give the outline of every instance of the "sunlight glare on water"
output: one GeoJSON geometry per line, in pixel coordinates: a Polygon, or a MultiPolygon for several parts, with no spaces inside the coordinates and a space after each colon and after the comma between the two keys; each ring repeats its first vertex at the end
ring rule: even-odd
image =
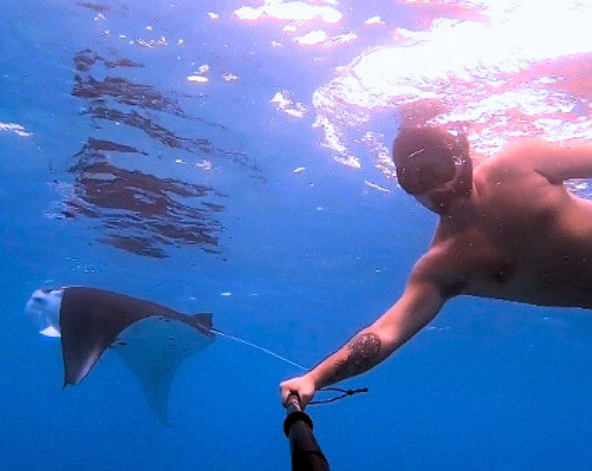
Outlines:
{"type": "MultiPolygon", "coordinates": [[[[435,123],[465,128],[475,156],[480,159],[493,155],[510,139],[523,136],[540,136],[557,141],[592,136],[592,125],[587,118],[590,111],[590,85],[586,78],[592,71],[588,55],[591,51],[592,4],[583,1],[541,2],[534,0],[443,0],[435,1],[399,0],[393,3],[415,15],[412,28],[396,20],[384,21],[380,16],[368,18],[358,29],[370,27],[388,29],[393,42],[368,48],[348,63],[334,68],[334,78],[316,88],[312,98],[316,118],[314,124],[323,134],[322,145],[331,151],[336,162],[354,168],[361,168],[371,154],[372,164],[388,177],[395,175],[388,149],[391,136],[380,133],[378,121],[386,117],[394,126],[393,115],[401,123],[435,123]]],[[[276,21],[283,25],[284,38],[306,48],[338,47],[345,36],[348,43],[359,39],[355,31],[340,30],[338,35],[335,28],[348,20],[346,6],[332,0],[311,5],[303,2],[269,0],[259,7],[242,7],[234,12],[238,20],[253,22],[276,21]]]]}
{"type": "MultiPolygon", "coordinates": [[[[340,75],[316,90],[314,101],[317,117],[316,125],[324,130],[324,145],[335,151],[337,160],[357,164],[364,157],[350,153],[349,141],[372,132],[372,115],[390,109],[399,113],[403,121],[428,122],[467,127],[468,137],[474,149],[482,158],[492,155],[509,139],[521,136],[543,136],[551,140],[591,137],[592,133],[591,123],[587,119],[590,109],[588,76],[592,66],[587,55],[591,52],[589,25],[592,20],[592,6],[577,1],[555,2],[471,2],[471,6],[487,18],[472,21],[435,17],[428,29],[419,31],[394,28],[400,44],[375,48],[362,54],[340,70],[340,75]],[[340,110],[336,109],[334,102],[340,103],[340,110]]],[[[390,162],[384,158],[384,152],[375,153],[375,164],[386,172],[391,171],[390,162]]]]}

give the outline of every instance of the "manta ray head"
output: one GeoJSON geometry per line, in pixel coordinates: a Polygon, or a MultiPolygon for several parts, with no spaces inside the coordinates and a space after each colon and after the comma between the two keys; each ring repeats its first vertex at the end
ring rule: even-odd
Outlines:
{"type": "Polygon", "coordinates": [[[29,320],[38,330],[40,334],[50,337],[61,337],[59,317],[63,293],[63,289],[37,289],[31,296],[25,307],[25,313],[29,320]]]}

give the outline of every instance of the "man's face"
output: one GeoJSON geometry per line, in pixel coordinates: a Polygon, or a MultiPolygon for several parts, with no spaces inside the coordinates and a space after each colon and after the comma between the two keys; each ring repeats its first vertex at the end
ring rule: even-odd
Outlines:
{"type": "Polygon", "coordinates": [[[416,200],[429,210],[441,216],[448,215],[450,214],[463,205],[467,198],[463,197],[459,197],[453,189],[442,188],[451,182],[447,182],[446,184],[433,190],[427,192],[420,195],[415,195],[416,200]]]}

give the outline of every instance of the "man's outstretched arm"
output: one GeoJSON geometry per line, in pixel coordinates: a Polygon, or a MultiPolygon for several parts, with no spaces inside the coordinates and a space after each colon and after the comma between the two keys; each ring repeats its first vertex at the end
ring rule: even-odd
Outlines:
{"type": "Polygon", "coordinates": [[[420,280],[412,276],[401,298],[373,324],[357,333],[349,342],[306,374],[286,381],[280,384],[281,401],[285,405],[290,394],[297,393],[303,407],[311,400],[318,389],[364,372],[372,368],[384,360],[434,318],[445,301],[441,293],[441,289],[431,282],[420,280]]]}

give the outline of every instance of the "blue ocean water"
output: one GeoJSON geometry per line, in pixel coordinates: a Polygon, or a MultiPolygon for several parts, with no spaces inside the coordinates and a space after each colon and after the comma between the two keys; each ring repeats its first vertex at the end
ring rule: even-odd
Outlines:
{"type": "MultiPolygon", "coordinates": [[[[184,312],[213,311],[215,326],[305,365],[314,365],[389,307],[400,294],[411,266],[428,246],[436,219],[411,200],[376,166],[349,167],[336,164],[326,146],[313,109],[313,93],[364,50],[393,41],[389,30],[358,27],[373,14],[412,28],[410,12],[387,1],[341,3],[347,14],[339,25],[326,27],[334,36],[356,30],[360,40],[344,46],[308,49],[284,38],[285,23],[240,21],[234,12],[252,1],[91,1],[1,2],[0,144],[1,306],[2,345],[0,387],[4,401],[0,449],[3,469],[289,469],[289,450],[281,429],[285,413],[278,401],[277,383],[300,372],[294,367],[223,338],[182,366],[170,392],[171,427],[164,427],[152,416],[137,384],[121,360],[108,352],[82,385],[62,389],[62,364],[58,342],[38,336],[21,313],[29,296],[37,287],[90,285],[151,299],[184,312]],[[276,93],[286,91],[309,109],[301,119],[282,112],[271,101],[276,93]]],[[[310,408],[317,437],[334,469],[586,469],[592,458],[592,379],[587,368],[592,349],[592,319],[581,311],[544,309],[490,300],[456,299],[416,338],[373,372],[347,382],[347,387],[368,387],[371,392],[329,405],[310,408]]],[[[397,131],[397,113],[379,113],[366,125],[383,133],[388,142],[397,131]]],[[[351,148],[362,145],[352,131],[351,148]]]]}

